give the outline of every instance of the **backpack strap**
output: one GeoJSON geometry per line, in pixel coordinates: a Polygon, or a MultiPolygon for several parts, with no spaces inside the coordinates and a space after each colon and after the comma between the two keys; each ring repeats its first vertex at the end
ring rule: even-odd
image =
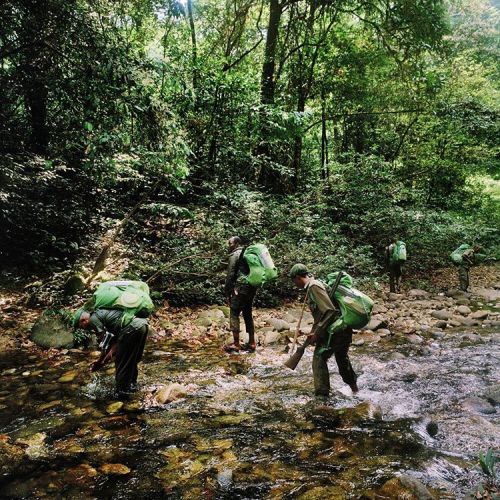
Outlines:
{"type": "Polygon", "coordinates": [[[235,268],[235,278],[237,278],[239,270],[240,270],[241,264],[244,258],[244,254],[247,248],[248,248],[248,244],[247,246],[243,247],[238,260],[237,264],[235,268]]]}

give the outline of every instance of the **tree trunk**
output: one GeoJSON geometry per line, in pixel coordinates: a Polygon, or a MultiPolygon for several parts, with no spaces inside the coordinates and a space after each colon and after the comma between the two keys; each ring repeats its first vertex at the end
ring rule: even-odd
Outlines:
{"type": "Polygon", "coordinates": [[[195,95],[195,101],[197,96],[196,93],[198,86],[198,78],[197,55],[197,48],[196,33],[193,12],[193,0],[187,0],[187,5],[188,17],[190,28],[191,37],[192,45],[192,81],[193,91],[195,95]]]}
{"type": "Polygon", "coordinates": [[[47,152],[49,140],[49,132],[47,126],[47,99],[48,91],[43,82],[39,81],[33,71],[28,70],[28,74],[32,79],[27,84],[25,91],[25,101],[29,113],[31,129],[30,138],[30,148],[33,153],[44,155],[47,152]]]}
{"type": "Polygon", "coordinates": [[[279,174],[273,169],[268,167],[271,154],[268,138],[270,131],[265,107],[274,104],[275,88],[275,69],[277,44],[279,36],[279,28],[282,12],[282,7],[279,0],[270,0],[269,17],[263,66],[261,76],[261,101],[260,124],[260,140],[257,149],[257,154],[261,160],[261,168],[259,174],[259,182],[263,185],[270,188],[274,191],[279,190],[279,174]]]}
{"type": "Polygon", "coordinates": [[[329,179],[328,154],[328,146],[327,129],[326,122],[327,124],[326,115],[326,108],[324,88],[322,85],[321,93],[322,115],[321,141],[321,166],[322,176],[324,180],[329,179]]]}
{"type": "Polygon", "coordinates": [[[279,34],[279,28],[282,12],[282,7],[278,0],[270,0],[270,4],[269,17],[264,57],[264,61],[262,69],[261,80],[261,104],[274,104],[275,82],[274,78],[275,68],[276,51],[279,34]]]}

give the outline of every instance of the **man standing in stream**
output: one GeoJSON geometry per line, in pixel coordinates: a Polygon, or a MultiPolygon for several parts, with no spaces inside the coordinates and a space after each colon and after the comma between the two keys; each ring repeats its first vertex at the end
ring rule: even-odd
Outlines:
{"type": "Polygon", "coordinates": [[[254,323],[252,313],[253,301],[256,294],[257,288],[249,284],[245,278],[249,275],[250,271],[248,264],[243,257],[244,249],[241,238],[237,236],[232,236],[228,241],[229,260],[224,290],[230,309],[230,327],[233,337],[233,343],[224,346],[224,350],[229,353],[234,353],[243,350],[254,352],[256,348],[254,323]],[[249,337],[248,343],[242,346],[240,344],[240,314],[242,314],[245,324],[246,331],[249,337]]]}
{"type": "Polygon", "coordinates": [[[340,329],[333,332],[328,331],[339,316],[339,311],[333,304],[326,289],[326,285],[312,276],[304,264],[295,264],[290,271],[290,277],[298,288],[306,290],[308,304],[313,316],[314,323],[309,337],[312,345],[316,346],[314,353],[312,366],[314,379],[315,395],[327,397],[330,391],[330,377],[328,369],[328,360],[334,354],[340,374],[343,380],[351,389],[353,393],[358,393],[357,376],[353,369],[348,356],[349,347],[352,341],[352,328],[344,324],[340,329]]]}

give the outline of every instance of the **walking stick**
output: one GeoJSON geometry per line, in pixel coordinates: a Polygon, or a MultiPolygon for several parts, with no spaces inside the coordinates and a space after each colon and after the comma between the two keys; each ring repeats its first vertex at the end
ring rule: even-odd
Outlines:
{"type": "Polygon", "coordinates": [[[291,355],[295,351],[297,343],[298,337],[300,331],[300,327],[304,312],[309,292],[309,286],[306,291],[305,297],[303,303],[300,316],[299,319],[294,336],[294,338],[291,350],[291,355]]]}

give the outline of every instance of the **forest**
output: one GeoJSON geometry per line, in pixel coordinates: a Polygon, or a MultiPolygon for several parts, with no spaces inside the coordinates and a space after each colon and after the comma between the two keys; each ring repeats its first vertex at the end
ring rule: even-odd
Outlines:
{"type": "Polygon", "coordinates": [[[497,499],[499,494],[500,334],[500,170],[499,166],[500,0],[4,0],[0,1],[0,498],[206,499],[363,500],[388,499],[497,499]]]}
{"type": "Polygon", "coordinates": [[[134,211],[120,230],[121,254],[127,257],[126,276],[146,279],[167,265],[154,279],[154,288],[176,304],[221,300],[218,272],[224,269],[226,239],[233,235],[269,244],[281,274],[273,297],[291,294],[285,271],[300,260],[323,272],[337,266],[363,279],[379,280],[383,272],[383,249],[393,235],[406,240],[410,254],[408,273],[423,279],[437,266],[447,265],[449,253],[462,242],[482,244],[491,259],[499,255],[498,90],[498,5],[485,0],[309,1],[288,0],[108,1],[9,0],[0,6],[0,139],[1,159],[0,210],[2,267],[22,276],[83,271],[98,256],[104,236],[134,211]]]}

